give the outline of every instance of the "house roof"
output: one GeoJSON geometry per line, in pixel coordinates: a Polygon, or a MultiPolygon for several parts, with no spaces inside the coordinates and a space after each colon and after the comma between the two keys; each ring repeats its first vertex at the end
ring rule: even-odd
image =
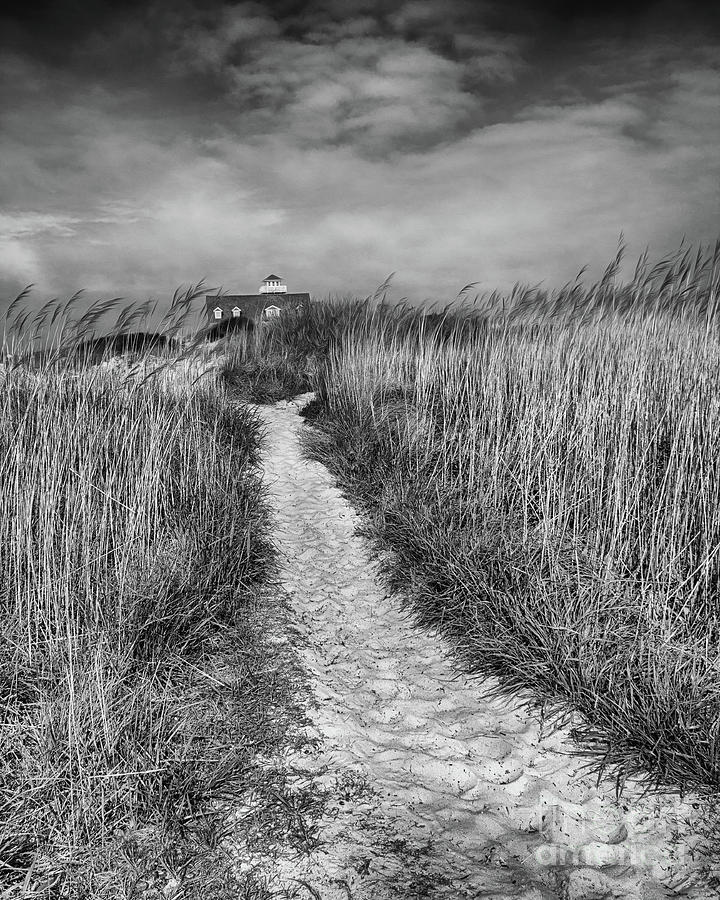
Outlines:
{"type": "Polygon", "coordinates": [[[278,293],[243,295],[227,295],[223,296],[211,295],[206,295],[206,309],[210,311],[219,308],[227,312],[231,311],[234,306],[240,307],[244,315],[252,317],[260,314],[262,310],[272,305],[281,308],[295,307],[310,302],[310,293],[278,293]]]}
{"type": "Polygon", "coordinates": [[[229,294],[223,295],[206,295],[206,303],[208,306],[213,303],[221,305],[226,305],[230,303],[238,303],[256,301],[263,304],[278,303],[280,304],[292,302],[294,300],[301,301],[310,297],[309,293],[305,292],[287,292],[289,293],[234,295],[229,294]]]}
{"type": "Polygon", "coordinates": [[[280,276],[272,274],[267,276],[266,277],[263,281],[264,282],[271,281],[279,281],[281,280],[280,276]]]}

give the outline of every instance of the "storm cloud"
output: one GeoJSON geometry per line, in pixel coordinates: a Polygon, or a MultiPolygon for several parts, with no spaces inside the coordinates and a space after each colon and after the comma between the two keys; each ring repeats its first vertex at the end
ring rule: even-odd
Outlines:
{"type": "Polygon", "coordinates": [[[11,10],[0,23],[0,286],[7,297],[33,281],[40,297],[77,290],[137,297],[168,295],[178,285],[206,277],[211,284],[251,291],[268,271],[279,271],[297,291],[369,293],[393,270],[396,292],[414,300],[449,301],[470,280],[489,290],[519,281],[560,283],[586,263],[598,268],[612,255],[621,229],[638,253],[647,243],[660,254],[687,239],[709,241],[717,238],[720,189],[720,85],[718,21],[691,4],[505,4],[449,0],[288,2],[270,3],[42,3],[11,10]]]}

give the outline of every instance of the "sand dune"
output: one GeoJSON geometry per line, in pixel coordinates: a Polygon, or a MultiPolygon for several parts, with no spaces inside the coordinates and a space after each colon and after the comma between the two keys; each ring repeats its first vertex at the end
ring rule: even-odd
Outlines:
{"type": "Polygon", "coordinates": [[[268,861],[264,871],[278,896],[384,900],[388,898],[606,898],[716,897],[702,884],[700,859],[692,859],[693,834],[681,821],[694,815],[690,799],[646,796],[630,781],[618,803],[611,782],[596,787],[594,778],[579,771],[582,762],[566,754],[571,745],[566,730],[542,735],[537,719],[518,705],[481,698],[491,681],[472,679],[457,671],[441,639],[412,625],[394,600],[380,588],[363,542],[354,533],[357,518],[323,467],[302,458],[297,439],[303,398],[261,410],[268,429],[264,467],[277,522],[276,539],[282,560],[282,588],[288,593],[299,633],[299,652],[317,702],[308,711],[318,743],[316,751],[289,753],[283,761],[295,786],[324,792],[324,805],[316,821],[319,846],[312,852],[268,861]]]}

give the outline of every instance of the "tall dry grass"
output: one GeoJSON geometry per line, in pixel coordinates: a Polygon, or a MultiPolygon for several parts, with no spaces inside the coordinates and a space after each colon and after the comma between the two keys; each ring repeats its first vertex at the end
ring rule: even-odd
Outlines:
{"type": "MultiPolygon", "coordinates": [[[[110,301],[81,310],[76,300],[31,311],[22,295],[8,310],[0,418],[0,696],[4,710],[0,738],[0,879],[5,889],[30,896],[126,896],[172,894],[192,867],[192,848],[221,840],[208,811],[220,798],[247,790],[254,748],[276,745],[279,671],[233,681],[207,664],[225,635],[263,673],[268,656],[257,631],[242,639],[245,616],[271,562],[262,492],[252,471],[259,439],[255,416],[226,399],[273,400],[312,387],[318,390],[310,452],[327,463],[368,517],[368,531],[383,549],[386,582],[404,592],[420,621],[444,629],[469,668],[499,677],[504,690],[528,692],[551,713],[582,713],[574,731],[596,771],[617,768],[618,786],[631,773],[658,785],[718,791],[718,485],[719,251],[678,251],[651,267],[645,254],[628,285],[619,282],[620,252],[595,285],[578,280],[553,294],[525,286],[480,298],[472,310],[443,309],[431,316],[385,304],[381,294],[365,302],[310,303],[300,317],[226,340],[224,373],[217,384],[173,382],[173,372],[207,355],[202,334],[180,340],[202,287],[176,294],[157,328],[151,304],[120,309],[110,301]],[[110,357],[122,349],[130,366],[112,367],[110,357]],[[117,313],[110,338],[101,323],[117,313]]],[[[266,896],[260,887],[215,879],[212,896],[266,896]]],[[[203,874],[195,895],[208,896],[209,883],[203,874]]],[[[282,798],[282,786],[272,782],[266,793],[282,798]]]]}
{"type": "Polygon", "coordinates": [[[348,297],[322,300],[310,299],[300,312],[286,313],[280,318],[251,329],[241,327],[234,331],[229,331],[221,343],[223,347],[223,361],[219,375],[233,397],[255,403],[266,403],[289,398],[308,391],[313,387],[319,367],[326,358],[329,350],[354,323],[366,320],[369,305],[375,305],[382,293],[378,293],[366,302],[348,297]]]}
{"type": "MultiPolygon", "coordinates": [[[[182,354],[166,344],[135,342],[125,368],[109,365],[113,347],[96,339],[93,316],[55,320],[56,329],[38,350],[37,318],[13,305],[6,320],[6,363],[0,379],[0,786],[0,892],[4,896],[150,896],[177,889],[198,848],[209,852],[217,841],[210,804],[242,785],[257,742],[264,743],[257,717],[241,708],[261,695],[207,673],[211,658],[231,632],[248,661],[265,652],[257,636],[238,637],[250,621],[257,590],[273,569],[268,512],[257,471],[260,433],[257,417],[246,407],[226,403],[222,386],[207,380],[169,382],[182,354]]],[[[143,317],[121,310],[116,334],[127,334],[143,317]]],[[[114,307],[95,305],[105,315],[114,307]]]]}
{"type": "Polygon", "coordinates": [[[717,792],[720,788],[719,587],[720,561],[720,335],[717,308],[720,252],[685,250],[651,268],[641,259],[631,284],[617,283],[618,257],[596,285],[571,284],[553,296],[518,288],[509,296],[484,298],[475,313],[420,317],[409,311],[369,311],[335,342],[317,386],[319,399],[311,413],[318,429],[307,437],[309,452],[326,463],[369,516],[368,530],[380,547],[393,551],[382,563],[389,586],[403,590],[421,622],[443,628],[470,669],[499,677],[504,690],[526,692],[554,715],[582,714],[574,732],[595,771],[614,770],[619,788],[630,773],[645,778],[649,785],[717,792]]]}

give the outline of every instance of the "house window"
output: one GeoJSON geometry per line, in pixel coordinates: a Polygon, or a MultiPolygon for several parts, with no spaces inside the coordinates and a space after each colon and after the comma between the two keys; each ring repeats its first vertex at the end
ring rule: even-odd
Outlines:
{"type": "Polygon", "coordinates": [[[265,316],[269,318],[272,317],[279,317],[281,310],[276,306],[270,306],[265,309],[265,316]]]}
{"type": "Polygon", "coordinates": [[[232,314],[233,318],[237,318],[240,317],[241,313],[241,309],[237,306],[232,309],[232,314]]]}
{"type": "Polygon", "coordinates": [[[222,308],[218,307],[217,306],[214,310],[214,317],[217,321],[218,320],[222,318],[222,308]]]}

